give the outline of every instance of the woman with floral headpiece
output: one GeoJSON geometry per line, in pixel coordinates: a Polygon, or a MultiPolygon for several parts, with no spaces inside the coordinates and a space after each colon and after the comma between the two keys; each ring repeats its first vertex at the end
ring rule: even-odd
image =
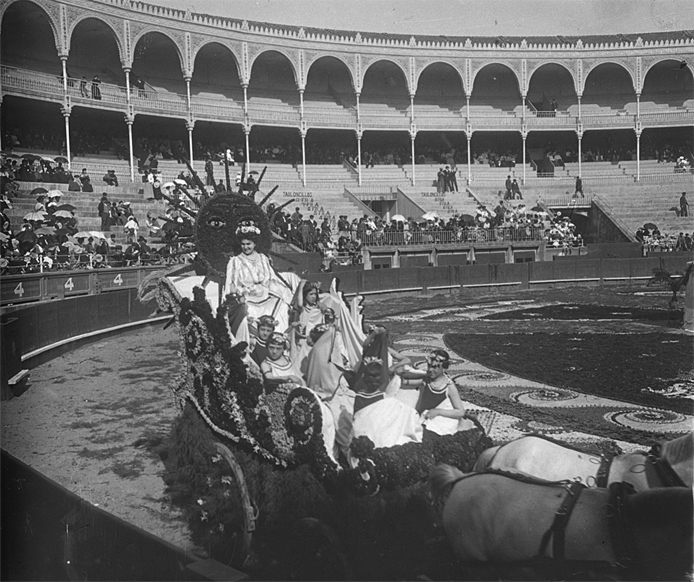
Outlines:
{"type": "Polygon", "coordinates": [[[451,378],[445,373],[450,363],[449,355],[445,350],[435,349],[426,358],[427,366],[424,381],[419,390],[419,398],[415,409],[421,416],[424,428],[439,435],[453,434],[458,431],[475,427],[471,420],[465,419],[466,411],[455,384],[451,378]]]}
{"type": "Polygon", "coordinates": [[[415,409],[389,394],[388,385],[393,382],[389,374],[388,359],[389,353],[386,330],[382,328],[376,328],[370,334],[365,344],[361,363],[358,368],[352,385],[355,393],[353,425],[353,437],[366,436],[373,442],[376,448],[387,447],[413,442],[422,442],[423,434],[420,417],[415,409]]]}
{"type": "MultiPolygon", "coordinates": [[[[267,340],[267,356],[260,366],[264,377],[267,400],[272,406],[273,392],[283,392],[277,388],[282,386],[285,392],[297,386],[306,386],[300,372],[287,355],[289,344],[287,336],[283,333],[273,332],[267,340]]],[[[331,458],[335,459],[335,422],[330,408],[320,399],[319,395],[315,394],[317,401],[321,404],[322,432],[326,450],[331,458]]],[[[284,397],[280,395],[279,402],[284,402],[284,397]]]]}
{"type": "Polygon", "coordinates": [[[280,332],[286,332],[289,321],[289,307],[294,294],[293,281],[279,275],[273,267],[266,255],[255,251],[261,232],[259,228],[252,220],[246,220],[239,223],[236,234],[240,242],[241,253],[230,258],[227,267],[224,294],[237,293],[243,297],[247,305],[249,322],[255,326],[261,316],[268,315],[277,321],[276,330],[280,332]]]}

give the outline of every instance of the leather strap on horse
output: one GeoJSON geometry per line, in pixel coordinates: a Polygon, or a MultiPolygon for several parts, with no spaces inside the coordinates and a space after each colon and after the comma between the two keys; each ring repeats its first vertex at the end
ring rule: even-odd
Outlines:
{"type": "Polygon", "coordinates": [[[555,514],[554,520],[552,524],[542,537],[538,555],[540,558],[545,555],[550,538],[552,538],[553,542],[552,550],[554,559],[564,560],[565,556],[565,530],[574,507],[581,493],[586,486],[578,481],[574,481],[567,485],[568,494],[555,514]]]}
{"type": "Polygon", "coordinates": [[[611,452],[601,456],[601,463],[596,474],[596,487],[601,488],[606,488],[608,482],[609,474],[612,462],[617,453],[611,452]]]}
{"type": "Polygon", "coordinates": [[[657,474],[665,487],[688,487],[681,478],[675,471],[667,460],[661,457],[661,447],[659,443],[652,446],[647,455],[648,460],[653,464],[657,474]]]}
{"type": "Polygon", "coordinates": [[[625,505],[625,497],[630,494],[634,493],[634,489],[631,484],[624,482],[612,483],[609,488],[610,494],[608,505],[610,511],[608,521],[610,536],[616,561],[618,565],[625,567],[629,564],[629,562],[637,557],[636,543],[633,537],[625,505]]]}

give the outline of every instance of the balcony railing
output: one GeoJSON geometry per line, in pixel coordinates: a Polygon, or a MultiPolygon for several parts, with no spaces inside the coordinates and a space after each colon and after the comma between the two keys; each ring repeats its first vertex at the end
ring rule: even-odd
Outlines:
{"type": "Polygon", "coordinates": [[[529,227],[505,227],[485,228],[479,227],[461,228],[454,230],[429,230],[388,232],[364,234],[361,242],[366,246],[432,245],[449,245],[471,243],[540,241],[543,239],[544,228],[529,227]]]}
{"type": "MultiPolygon", "coordinates": [[[[423,107],[418,111],[415,105],[415,124],[419,129],[438,130],[458,128],[462,131],[469,120],[475,130],[521,130],[522,117],[518,111],[503,113],[499,107],[471,109],[471,116],[468,121],[460,112],[430,111],[423,107]]],[[[62,103],[64,99],[62,76],[7,66],[2,66],[0,76],[3,92],[62,103]]],[[[99,100],[92,95],[92,81],[69,78],[67,90],[72,104],[127,112],[128,97],[126,87],[103,82],[99,84],[99,100]]],[[[130,101],[136,113],[148,113],[183,118],[188,117],[188,100],[185,94],[147,89],[142,90],[132,87],[130,101]]],[[[244,121],[243,105],[240,101],[221,95],[217,98],[195,95],[190,98],[193,118],[240,123],[244,121]]],[[[365,129],[389,129],[408,130],[410,123],[409,108],[400,109],[363,103],[360,111],[362,124],[365,129]]],[[[252,121],[272,125],[300,125],[301,118],[298,104],[290,104],[276,99],[271,103],[260,104],[249,101],[249,115],[252,121]]],[[[308,101],[305,107],[305,121],[310,127],[356,128],[356,110],[312,106],[308,101]]],[[[584,129],[634,127],[638,117],[632,112],[611,110],[605,106],[601,111],[585,112],[581,119],[584,129]]],[[[670,110],[644,111],[639,116],[643,128],[667,125],[694,125],[694,109],[671,106],[670,110]]],[[[529,107],[524,120],[529,128],[575,128],[579,120],[577,116],[566,111],[548,112],[534,111],[529,107]]],[[[292,96],[287,91],[287,100],[292,96]]]]}

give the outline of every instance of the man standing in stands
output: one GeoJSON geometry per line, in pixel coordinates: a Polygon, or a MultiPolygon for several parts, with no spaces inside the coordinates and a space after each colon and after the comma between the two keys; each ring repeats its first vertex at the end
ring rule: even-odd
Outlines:
{"type": "Polygon", "coordinates": [[[110,231],[110,205],[106,194],[104,193],[98,206],[98,212],[101,219],[101,232],[110,231]]]}
{"type": "Polygon", "coordinates": [[[214,177],[214,166],[211,158],[207,155],[205,160],[205,164],[204,168],[206,173],[206,186],[215,186],[214,177]]]}
{"type": "Polygon", "coordinates": [[[582,180],[580,176],[576,177],[575,189],[574,198],[577,198],[577,196],[580,192],[581,197],[584,198],[582,180]]]}
{"type": "Polygon", "coordinates": [[[457,177],[456,178],[457,170],[454,166],[450,172],[449,177],[449,181],[451,189],[451,191],[458,192],[457,177]]]}
{"type": "Polygon", "coordinates": [[[506,192],[504,198],[506,200],[508,200],[512,199],[512,182],[511,177],[512,176],[508,175],[506,180],[505,183],[506,192]]]}
{"type": "Polygon", "coordinates": [[[686,192],[682,192],[682,194],[679,200],[680,210],[679,216],[683,217],[687,217],[688,215],[688,208],[689,206],[688,201],[686,197],[686,192]]]}

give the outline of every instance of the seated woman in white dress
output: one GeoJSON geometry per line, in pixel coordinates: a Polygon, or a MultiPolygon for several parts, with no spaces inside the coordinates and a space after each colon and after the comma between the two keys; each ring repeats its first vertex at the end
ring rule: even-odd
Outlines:
{"type": "Polygon", "coordinates": [[[427,370],[420,373],[424,376],[424,380],[419,390],[419,397],[416,406],[416,411],[422,416],[424,428],[440,435],[453,434],[458,431],[474,428],[474,424],[470,420],[465,418],[466,411],[455,384],[445,371],[450,365],[449,354],[444,350],[435,348],[427,358],[427,370]]]}
{"type": "Polygon", "coordinates": [[[361,364],[357,371],[354,386],[355,397],[353,423],[353,437],[366,436],[373,442],[376,448],[386,447],[422,441],[423,433],[420,416],[414,408],[387,394],[387,388],[391,380],[388,373],[388,350],[386,333],[382,328],[371,335],[364,348],[364,353],[361,364]]]}
{"type": "Polygon", "coordinates": [[[316,399],[321,404],[322,426],[322,433],[326,450],[331,458],[335,461],[335,424],[333,415],[330,409],[315,392],[307,387],[299,371],[287,355],[288,345],[288,340],[285,334],[273,332],[267,340],[267,356],[260,366],[265,382],[265,393],[271,396],[277,386],[284,385],[289,388],[301,386],[306,387],[309,391],[314,392],[316,399]]]}
{"type": "Polygon", "coordinates": [[[244,298],[248,311],[248,322],[252,326],[251,335],[257,335],[255,325],[261,316],[268,315],[277,320],[277,331],[286,332],[289,322],[289,307],[300,280],[294,273],[279,273],[275,270],[267,256],[255,250],[260,234],[260,229],[252,220],[241,221],[236,231],[241,247],[241,253],[230,258],[227,267],[223,295],[236,292],[244,298]]]}

